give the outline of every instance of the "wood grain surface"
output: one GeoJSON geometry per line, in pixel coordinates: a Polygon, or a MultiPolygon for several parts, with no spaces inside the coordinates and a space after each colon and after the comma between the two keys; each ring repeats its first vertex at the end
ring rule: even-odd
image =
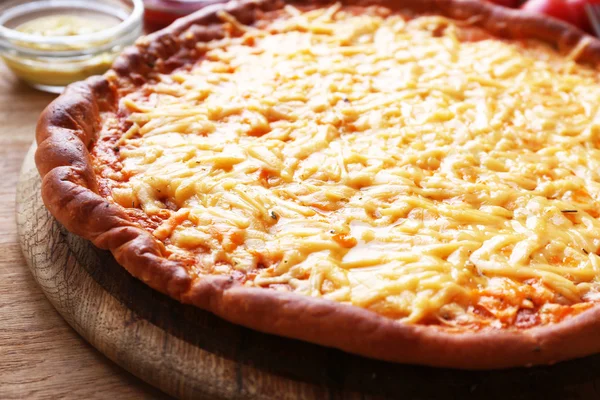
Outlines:
{"type": "Polygon", "coordinates": [[[15,197],[17,180],[23,159],[34,138],[34,130],[38,115],[55,96],[38,92],[18,82],[0,62],[0,180],[0,285],[0,399],[48,399],[163,398],[167,396],[138,379],[113,363],[86,342],[65,322],[48,301],[34,280],[26,264],[19,245],[15,217],[15,197]]]}

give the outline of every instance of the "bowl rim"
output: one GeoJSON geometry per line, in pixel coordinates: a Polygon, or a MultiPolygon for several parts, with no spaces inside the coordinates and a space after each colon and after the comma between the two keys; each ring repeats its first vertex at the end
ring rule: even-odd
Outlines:
{"type": "MultiPolygon", "coordinates": [[[[108,4],[102,4],[96,1],[76,0],[23,0],[16,2],[12,2],[0,8],[0,42],[7,41],[13,42],[10,47],[21,47],[31,49],[26,45],[73,45],[98,42],[105,42],[120,38],[124,36],[129,36],[130,32],[135,29],[135,25],[141,24],[144,10],[143,0],[127,0],[133,4],[133,9],[123,21],[116,25],[100,31],[88,34],[69,36],[58,36],[48,37],[36,34],[25,33],[3,26],[7,21],[18,16],[24,15],[42,8],[53,9],[65,8],[77,6],[83,9],[88,9],[109,14],[115,15],[114,10],[110,9],[108,4]]],[[[50,49],[44,53],[60,51],[50,49]]]]}

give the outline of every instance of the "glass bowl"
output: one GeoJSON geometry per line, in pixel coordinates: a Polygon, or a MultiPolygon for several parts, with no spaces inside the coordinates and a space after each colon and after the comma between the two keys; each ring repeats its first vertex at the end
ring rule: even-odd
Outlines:
{"type": "Polygon", "coordinates": [[[91,76],[101,74],[108,70],[116,56],[127,46],[131,45],[143,32],[143,13],[144,9],[142,0],[19,0],[0,5],[0,55],[8,67],[20,78],[37,89],[54,93],[59,93],[69,84],[91,76]]]}

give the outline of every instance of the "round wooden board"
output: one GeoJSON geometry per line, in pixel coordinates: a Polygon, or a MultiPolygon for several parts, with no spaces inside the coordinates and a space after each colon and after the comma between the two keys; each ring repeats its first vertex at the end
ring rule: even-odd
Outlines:
{"type": "Polygon", "coordinates": [[[174,396],[184,398],[229,399],[369,399],[390,398],[415,399],[533,399],[537,398],[584,399],[599,399],[600,393],[600,355],[558,364],[552,367],[490,371],[461,371],[385,363],[302,342],[260,333],[231,324],[197,308],[183,305],[151,289],[132,277],[114,261],[110,253],[95,248],[89,242],[69,233],[51,217],[44,207],[40,195],[40,180],[33,161],[35,146],[31,147],[23,165],[17,195],[17,219],[22,249],[35,279],[48,298],[69,324],[89,342],[116,363],[153,385],[174,396]]]}

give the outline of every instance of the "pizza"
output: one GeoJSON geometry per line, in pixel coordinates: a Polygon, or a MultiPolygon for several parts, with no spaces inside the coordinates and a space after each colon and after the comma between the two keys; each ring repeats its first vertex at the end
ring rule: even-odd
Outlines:
{"type": "Polygon", "coordinates": [[[43,178],[42,195],[47,208],[66,228],[110,252],[130,273],[158,291],[244,326],[389,361],[472,369],[547,364],[600,351],[600,219],[600,109],[599,42],[562,23],[470,0],[306,2],[290,3],[268,0],[236,2],[210,7],[140,41],[121,56],[107,74],[70,86],[42,115],[38,125],[36,163],[43,178]]]}

